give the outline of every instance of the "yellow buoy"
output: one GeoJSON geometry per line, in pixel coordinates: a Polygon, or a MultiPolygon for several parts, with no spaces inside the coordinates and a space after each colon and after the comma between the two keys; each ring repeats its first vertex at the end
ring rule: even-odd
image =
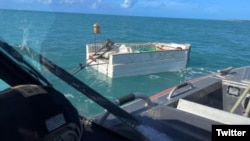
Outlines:
{"type": "Polygon", "coordinates": [[[96,34],[100,33],[100,27],[98,23],[95,23],[93,26],[93,30],[94,34],[96,34]]]}

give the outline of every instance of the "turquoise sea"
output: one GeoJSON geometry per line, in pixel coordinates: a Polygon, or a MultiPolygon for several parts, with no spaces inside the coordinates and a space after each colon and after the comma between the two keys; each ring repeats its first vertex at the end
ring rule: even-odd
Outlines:
{"type": "MultiPolygon", "coordinates": [[[[142,92],[149,96],[167,88],[199,76],[215,72],[220,69],[226,68],[230,66],[235,67],[250,65],[250,22],[246,21],[187,19],[148,17],[124,16],[102,15],[67,13],[57,13],[28,11],[0,10],[0,37],[11,44],[23,44],[45,54],[51,60],[55,62],[70,72],[81,63],[85,61],[85,43],[104,42],[107,38],[115,42],[166,42],[189,43],[193,46],[190,53],[190,61],[186,69],[175,72],[166,72],[154,74],[138,76],[118,78],[111,79],[97,72],[90,68],[86,68],[78,73],[76,77],[80,79],[84,82],[109,99],[113,100],[121,96],[134,92],[142,92]],[[101,34],[93,35],[92,25],[98,22],[101,28],[101,34]]],[[[84,101],[86,106],[86,101],[79,100],[75,95],[68,93],[67,96],[72,98],[75,103],[81,105],[84,101]]],[[[6,87],[4,84],[0,84],[0,90],[6,87]]]]}

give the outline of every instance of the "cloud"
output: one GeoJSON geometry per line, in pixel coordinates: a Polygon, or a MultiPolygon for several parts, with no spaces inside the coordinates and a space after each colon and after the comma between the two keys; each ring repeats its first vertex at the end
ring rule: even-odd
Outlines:
{"type": "Polygon", "coordinates": [[[176,1],[170,0],[156,0],[158,1],[152,0],[144,0],[142,1],[138,1],[137,5],[141,7],[148,8],[167,8],[182,7],[184,6],[188,3],[184,3],[183,1],[174,0],[176,1]]]}
{"type": "Polygon", "coordinates": [[[83,3],[84,0],[60,0],[59,3],[62,4],[70,4],[83,3]]]}
{"type": "Polygon", "coordinates": [[[166,10],[187,9],[191,9],[191,7],[195,4],[200,2],[195,2],[195,0],[123,0],[122,4],[120,4],[120,8],[125,9],[129,8],[142,9],[151,9],[158,10],[156,9],[166,10]]]}
{"type": "Polygon", "coordinates": [[[87,0],[0,0],[0,2],[4,2],[8,3],[7,2],[11,3],[24,4],[36,4],[34,3],[39,4],[43,4],[47,5],[52,4],[77,4],[82,3],[87,0]]]}
{"type": "Polygon", "coordinates": [[[96,9],[101,6],[102,0],[98,0],[96,1],[92,4],[90,6],[91,9],[96,9]]]}
{"type": "Polygon", "coordinates": [[[54,1],[52,0],[38,0],[38,3],[46,4],[50,4],[54,1]]]}
{"type": "Polygon", "coordinates": [[[132,0],[124,0],[122,4],[120,5],[122,9],[123,8],[129,8],[136,2],[132,0]]]}

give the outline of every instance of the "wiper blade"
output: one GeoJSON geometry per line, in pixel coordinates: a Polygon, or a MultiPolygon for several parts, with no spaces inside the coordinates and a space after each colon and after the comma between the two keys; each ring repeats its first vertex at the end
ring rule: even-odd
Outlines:
{"type": "MultiPolygon", "coordinates": [[[[40,80],[41,80],[47,84],[45,85],[52,86],[49,81],[45,78],[34,68],[27,62],[23,59],[23,57],[18,51],[14,49],[15,48],[11,46],[5,42],[4,43],[1,39],[0,41],[0,47],[10,56],[14,58],[16,62],[18,62],[23,65],[22,68],[24,71],[25,69],[27,73],[32,74],[33,78],[40,80]]],[[[19,67],[21,67],[20,65],[19,67]]]]}
{"type": "Polygon", "coordinates": [[[73,76],[69,73],[60,67],[50,61],[46,58],[40,55],[41,62],[43,62],[43,65],[52,73],[60,78],[68,84],[82,93],[106,109],[111,113],[116,116],[122,121],[133,127],[139,125],[139,122],[130,114],[123,110],[119,107],[110,101],[93,89],[85,84],[81,81],[73,76]]]}
{"type": "MultiPolygon", "coordinates": [[[[110,101],[93,89],[60,67],[53,63],[45,57],[35,51],[34,52],[31,48],[30,51],[32,51],[32,54],[38,57],[42,65],[47,68],[50,72],[68,84],[86,96],[101,106],[119,119],[124,123],[129,126],[132,131],[137,135],[129,138],[133,140],[137,139],[141,140],[142,139],[146,141],[149,140],[136,128],[141,125],[139,121],[133,116],[110,101]]],[[[16,61],[23,64],[29,68],[32,72],[33,73],[45,82],[46,82],[48,86],[52,86],[48,81],[48,80],[44,78],[41,74],[28,63],[24,60],[22,55],[11,46],[4,42],[3,43],[0,39],[0,47],[9,55],[13,57],[15,62],[16,61]]]]}
{"type": "MultiPolygon", "coordinates": [[[[140,123],[131,115],[110,101],[100,94],[90,87],[85,84],[81,81],[73,76],[62,68],[53,63],[43,56],[34,51],[32,51],[32,53],[39,57],[42,63],[49,71],[55,75],[60,78],[71,86],[79,91],[100,105],[116,116],[122,121],[134,127],[140,123]]],[[[49,85],[52,85],[38,72],[28,63],[24,60],[22,55],[11,46],[4,42],[0,40],[0,44],[1,48],[11,56],[18,62],[23,64],[29,68],[32,72],[33,73],[44,81],[49,85]]]]}

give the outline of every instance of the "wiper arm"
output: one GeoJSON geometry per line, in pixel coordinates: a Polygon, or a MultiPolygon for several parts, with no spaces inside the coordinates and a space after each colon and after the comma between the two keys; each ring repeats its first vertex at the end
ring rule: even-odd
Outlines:
{"type": "MultiPolygon", "coordinates": [[[[52,86],[49,81],[45,78],[34,68],[27,62],[23,59],[23,57],[18,51],[13,48],[13,46],[11,46],[5,42],[4,43],[1,39],[0,41],[0,45],[3,50],[7,53],[8,53],[8,55],[14,58],[16,62],[18,62],[23,65],[22,68],[24,70],[26,70],[26,72],[32,74],[33,78],[35,78],[37,80],[41,80],[47,84],[45,85],[52,86]]],[[[19,67],[21,67],[20,65],[19,67]]]]}
{"type": "Polygon", "coordinates": [[[48,59],[42,56],[40,56],[41,62],[43,62],[43,65],[52,73],[60,78],[71,86],[85,95],[100,105],[106,109],[111,113],[116,116],[122,121],[133,127],[139,125],[139,122],[131,115],[110,101],[90,87],[85,84],[81,81],[73,76],[69,73],[63,69],[49,61],[48,59]]]}

